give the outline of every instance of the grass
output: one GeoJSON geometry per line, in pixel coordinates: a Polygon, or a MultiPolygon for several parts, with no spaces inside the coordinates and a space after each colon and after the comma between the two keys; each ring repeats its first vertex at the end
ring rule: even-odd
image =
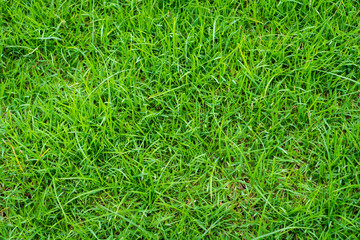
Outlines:
{"type": "Polygon", "coordinates": [[[360,2],[353,0],[298,0],[259,0],[255,1],[215,0],[75,0],[2,0],[0,6],[0,239],[9,239],[287,239],[356,239],[360,233],[360,2]]]}

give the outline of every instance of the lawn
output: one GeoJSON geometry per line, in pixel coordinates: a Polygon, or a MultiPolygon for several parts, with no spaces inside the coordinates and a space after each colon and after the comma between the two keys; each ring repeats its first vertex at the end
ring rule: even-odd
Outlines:
{"type": "Polygon", "coordinates": [[[360,234],[360,1],[354,0],[89,0],[0,0],[0,239],[357,239],[360,234]]]}

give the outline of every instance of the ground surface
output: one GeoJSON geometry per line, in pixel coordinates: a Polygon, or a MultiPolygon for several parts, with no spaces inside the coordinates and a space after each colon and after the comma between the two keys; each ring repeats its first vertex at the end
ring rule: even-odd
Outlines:
{"type": "Polygon", "coordinates": [[[32,1],[1,0],[0,8],[0,237],[7,239],[106,239],[118,238],[189,239],[209,238],[340,239],[355,239],[360,233],[360,68],[360,1],[301,0],[297,1],[168,0],[32,1]]]}

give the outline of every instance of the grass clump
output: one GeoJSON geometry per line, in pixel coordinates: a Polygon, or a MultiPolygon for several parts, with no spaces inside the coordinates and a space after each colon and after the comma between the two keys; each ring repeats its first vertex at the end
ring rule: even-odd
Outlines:
{"type": "Polygon", "coordinates": [[[121,238],[172,239],[232,238],[255,239],[356,239],[360,232],[360,166],[360,26],[360,3],[354,0],[290,1],[259,0],[255,1],[213,0],[123,0],[89,1],[8,0],[0,2],[0,138],[0,236],[5,239],[84,239],[88,238],[105,239],[121,238]]]}

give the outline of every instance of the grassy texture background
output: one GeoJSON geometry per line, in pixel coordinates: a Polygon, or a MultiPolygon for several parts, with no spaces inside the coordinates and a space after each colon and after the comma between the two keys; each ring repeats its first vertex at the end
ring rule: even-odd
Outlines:
{"type": "Polygon", "coordinates": [[[232,0],[105,0],[101,1],[35,0],[1,0],[0,8],[0,238],[9,239],[81,238],[168,239],[226,238],[315,239],[355,239],[360,233],[360,148],[360,1],[308,0],[291,1],[281,0],[236,1],[232,0]]]}

